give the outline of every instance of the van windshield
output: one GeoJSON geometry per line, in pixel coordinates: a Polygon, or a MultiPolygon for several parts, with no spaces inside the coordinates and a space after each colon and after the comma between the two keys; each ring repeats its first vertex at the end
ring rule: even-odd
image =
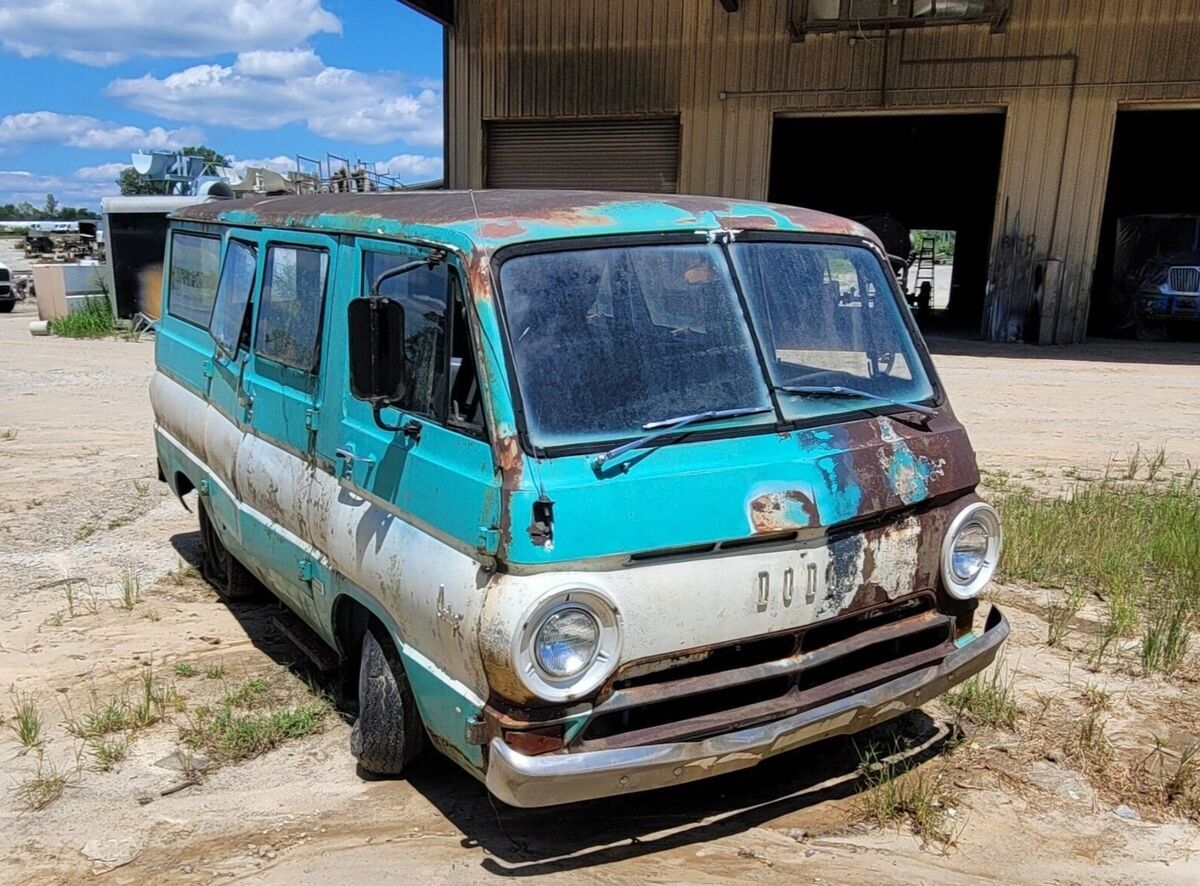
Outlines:
{"type": "MultiPolygon", "coordinates": [[[[641,436],[645,425],[676,416],[713,411],[767,409],[704,425],[704,429],[770,427],[778,420],[771,387],[791,385],[843,385],[893,399],[923,400],[933,393],[877,258],[865,248],[794,242],[747,242],[725,247],[710,243],[621,246],[519,255],[502,262],[499,281],[527,432],[533,445],[544,448],[592,444],[641,436]],[[750,329],[732,273],[737,272],[755,327],[750,329]]],[[[850,399],[791,396],[781,392],[778,401],[785,417],[799,419],[880,406],[850,399]]]]}
{"type": "MultiPolygon", "coordinates": [[[[836,386],[850,389],[888,401],[916,403],[932,398],[933,390],[902,316],[900,305],[877,257],[866,248],[833,244],[763,241],[735,243],[729,248],[775,388],[836,386]]],[[[864,400],[799,397],[781,391],[780,404],[786,419],[805,419],[864,408],[864,400]]]]}

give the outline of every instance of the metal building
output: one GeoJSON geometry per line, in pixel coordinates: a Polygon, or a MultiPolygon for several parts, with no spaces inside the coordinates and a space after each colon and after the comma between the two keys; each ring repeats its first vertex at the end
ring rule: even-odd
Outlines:
{"type": "Polygon", "coordinates": [[[449,187],[569,186],[681,192],[776,200],[857,216],[891,214],[910,226],[958,231],[952,314],[990,339],[1069,343],[1112,326],[1109,297],[1117,219],[1132,213],[1200,213],[1200,175],[1194,146],[1200,134],[1200,0],[564,0],[401,0],[446,24],[446,176],[449,187]]]}

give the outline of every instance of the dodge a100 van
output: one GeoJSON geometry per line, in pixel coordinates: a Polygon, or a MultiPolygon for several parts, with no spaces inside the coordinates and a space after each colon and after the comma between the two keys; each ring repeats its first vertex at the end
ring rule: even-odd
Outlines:
{"type": "Polygon", "coordinates": [[[786,206],[713,198],[546,191],[337,194],[214,202],[181,210],[170,222],[152,397],[160,474],[181,499],[195,491],[206,576],[227,599],[267,587],[336,653],[358,694],[351,749],[364,773],[401,774],[426,742],[457,761],[505,803],[532,807],[640,791],[722,774],[832,735],[852,733],[917,707],[991,663],[1010,628],[998,609],[977,613],[978,596],[995,571],[1003,542],[998,514],[977,496],[978,468],[879,244],[871,231],[844,219],[786,206]]]}

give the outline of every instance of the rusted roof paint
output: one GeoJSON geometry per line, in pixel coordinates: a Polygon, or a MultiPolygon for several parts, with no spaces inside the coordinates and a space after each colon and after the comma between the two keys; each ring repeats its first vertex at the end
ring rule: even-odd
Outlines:
{"type": "Polygon", "coordinates": [[[329,232],[444,241],[452,247],[489,250],[514,243],[570,237],[687,230],[788,231],[848,235],[877,240],[869,230],[853,221],[811,210],[768,203],[732,200],[721,197],[554,190],[484,190],[480,191],[427,191],[289,196],[211,202],[181,209],[174,217],[199,222],[307,229],[329,232]]]}

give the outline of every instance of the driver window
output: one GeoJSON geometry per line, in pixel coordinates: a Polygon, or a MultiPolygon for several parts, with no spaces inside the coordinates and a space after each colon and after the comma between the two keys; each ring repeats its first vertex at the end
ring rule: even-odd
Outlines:
{"type": "MultiPolygon", "coordinates": [[[[408,370],[409,384],[404,399],[397,407],[403,411],[442,420],[445,415],[446,379],[447,297],[447,267],[444,263],[429,268],[422,268],[385,280],[379,293],[384,297],[400,302],[405,308],[405,356],[408,370]]],[[[411,256],[363,251],[363,296],[369,294],[372,281],[385,271],[411,261],[411,256]]]]}

